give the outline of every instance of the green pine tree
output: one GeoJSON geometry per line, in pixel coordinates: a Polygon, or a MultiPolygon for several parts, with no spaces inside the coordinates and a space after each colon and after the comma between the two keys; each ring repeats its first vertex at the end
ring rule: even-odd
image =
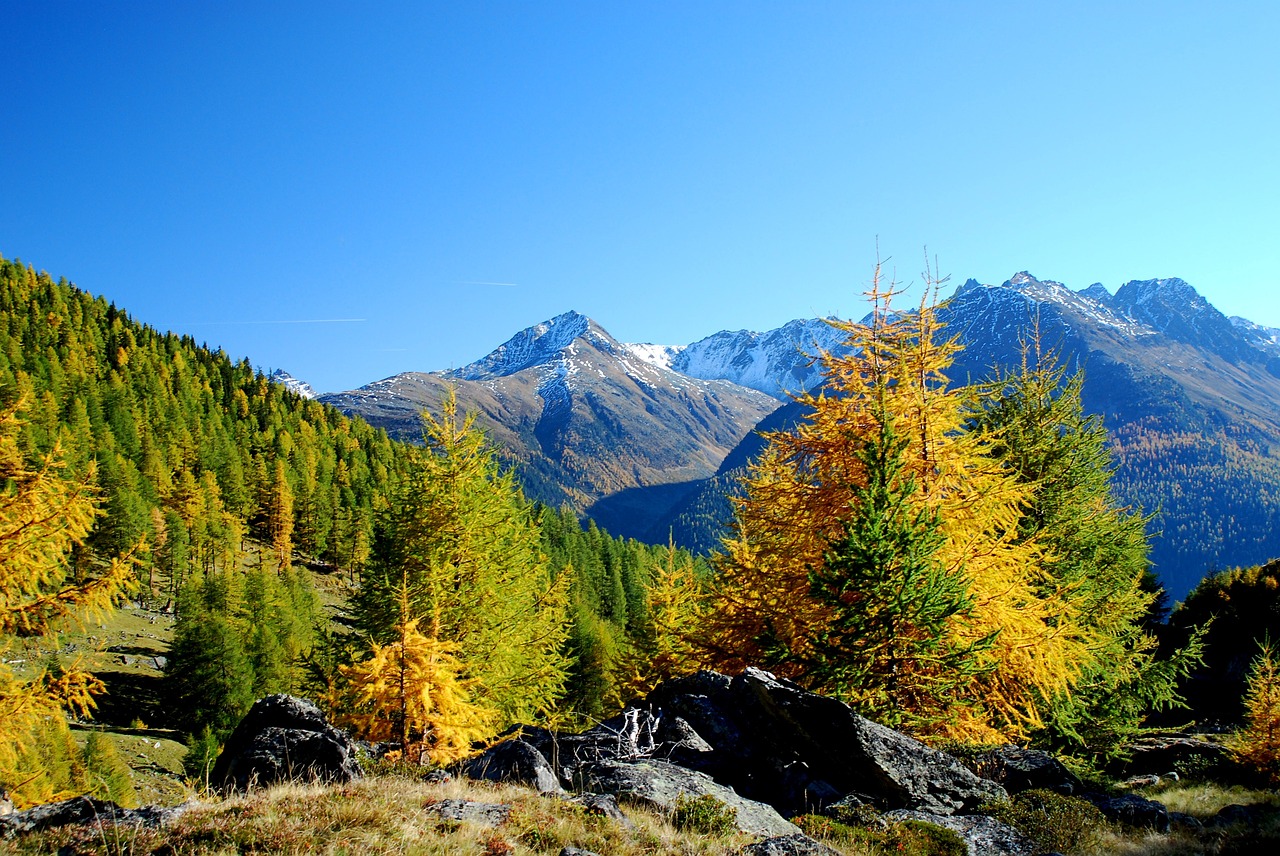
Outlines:
{"type": "Polygon", "coordinates": [[[196,734],[207,726],[216,734],[228,734],[249,709],[253,701],[254,672],[245,652],[240,633],[222,611],[181,607],[168,657],[165,678],[168,698],[172,701],[172,714],[177,725],[189,734],[196,734]]]}
{"type": "Polygon", "coordinates": [[[935,557],[944,540],[936,511],[911,504],[918,484],[905,468],[906,440],[897,437],[890,414],[882,412],[878,436],[868,437],[855,457],[863,463],[866,483],[855,488],[841,537],[832,540],[821,565],[808,571],[813,597],[830,607],[830,623],[817,629],[805,678],[888,726],[909,728],[916,733],[935,733],[963,702],[962,693],[980,667],[974,655],[988,641],[959,646],[947,642],[952,622],[972,607],[965,577],[947,571],[935,557]]]}
{"type": "Polygon", "coordinates": [[[1156,638],[1146,629],[1158,602],[1159,590],[1147,562],[1146,518],[1138,511],[1117,504],[1109,487],[1113,466],[1101,418],[1085,413],[1082,402],[1083,374],[1069,375],[1055,357],[1028,351],[1022,371],[1005,377],[986,390],[970,426],[990,436],[989,453],[1016,473],[1020,481],[1034,488],[1033,501],[1027,505],[1019,528],[1023,537],[1046,545],[1048,581],[1069,594],[1078,625],[1096,656],[1083,670],[1074,687],[1045,701],[1036,740],[1057,749],[1106,761],[1116,755],[1135,737],[1149,711],[1178,705],[1177,682],[1199,655],[1195,640],[1171,657],[1156,659],[1156,638]]]}
{"type": "Polygon", "coordinates": [[[510,475],[501,471],[494,452],[471,418],[461,419],[452,396],[444,402],[440,419],[424,414],[424,449],[409,452],[410,467],[381,521],[379,542],[367,565],[353,605],[354,624],[380,646],[394,643],[403,620],[398,605],[398,589],[407,584],[411,619],[418,620],[425,636],[451,645],[478,704],[498,712],[499,725],[528,720],[550,711],[563,691],[567,665],[561,651],[567,634],[567,577],[552,580],[533,516],[510,475]]]}

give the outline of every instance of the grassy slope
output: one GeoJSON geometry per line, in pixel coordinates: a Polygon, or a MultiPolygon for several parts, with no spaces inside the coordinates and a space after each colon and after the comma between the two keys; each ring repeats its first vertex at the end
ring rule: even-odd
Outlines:
{"type": "MultiPolygon", "coordinates": [[[[154,853],[215,854],[254,853],[483,854],[487,856],[555,856],[567,845],[614,856],[649,854],[735,854],[752,839],[739,833],[707,834],[674,828],[666,816],[633,806],[623,806],[629,825],[598,817],[565,800],[541,796],[528,789],[459,780],[437,785],[402,776],[382,776],[343,786],[286,785],[221,800],[210,798],[165,830],[103,829],[63,829],[0,843],[0,853],[154,853]],[[513,805],[510,818],[495,829],[478,823],[443,820],[429,808],[445,798],[513,805]]],[[[1135,856],[1169,856],[1280,852],[1280,813],[1253,829],[1181,831],[1166,835],[1108,828],[1069,853],[1085,856],[1119,853],[1135,856]]],[[[1277,805],[1275,794],[1199,785],[1175,785],[1154,795],[1204,821],[1229,803],[1277,805]]],[[[875,841],[834,838],[826,843],[847,856],[874,856],[900,850],[875,841]]]]}

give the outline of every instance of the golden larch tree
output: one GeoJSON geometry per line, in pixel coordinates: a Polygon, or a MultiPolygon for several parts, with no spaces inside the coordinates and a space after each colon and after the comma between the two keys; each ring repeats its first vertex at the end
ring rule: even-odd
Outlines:
{"type": "Polygon", "coordinates": [[[884,436],[887,424],[901,442],[899,479],[910,480],[910,506],[936,519],[940,540],[929,559],[941,572],[957,581],[967,601],[946,623],[947,648],[974,652],[969,684],[951,694],[968,702],[945,709],[915,712],[915,727],[921,733],[969,739],[1013,739],[1039,723],[1038,700],[1066,690],[1090,655],[1073,619],[1070,598],[1045,577],[1043,547],[1034,539],[1020,538],[1019,522],[1031,493],[988,454],[989,436],[966,430],[967,393],[950,388],[945,373],[960,346],[943,336],[936,312],[936,280],[926,274],[928,288],[916,312],[899,313],[892,308],[895,285],[882,286],[878,265],[869,295],[873,310],[867,322],[831,322],[848,335],[843,351],[819,355],[827,382],[818,390],[798,396],[808,415],[794,430],[767,434],[768,446],[746,476],[744,495],[735,501],[735,523],[717,564],[715,603],[708,616],[707,647],[721,668],[763,664],[823,691],[808,670],[835,617],[831,601],[815,595],[814,575],[821,576],[832,547],[848,537],[846,522],[861,511],[857,492],[868,487],[866,444],[884,436]]]}
{"type": "MultiPolygon", "coordinates": [[[[130,555],[112,561],[100,576],[83,581],[69,581],[68,558],[73,547],[85,540],[98,513],[91,465],[81,477],[68,476],[58,447],[42,457],[35,466],[28,466],[19,444],[20,424],[16,407],[0,413],[0,655],[4,655],[19,638],[50,635],[62,621],[85,615],[102,617],[134,580],[130,555]]],[[[21,678],[0,658],[0,784],[20,806],[41,802],[63,795],[68,784],[36,744],[55,746],[68,740],[64,709],[86,715],[94,706],[93,695],[103,689],[100,680],[77,666],[47,669],[32,677],[21,678]]]]}

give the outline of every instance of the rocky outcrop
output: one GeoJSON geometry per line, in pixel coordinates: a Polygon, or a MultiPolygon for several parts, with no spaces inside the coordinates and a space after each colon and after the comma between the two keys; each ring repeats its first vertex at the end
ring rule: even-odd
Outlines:
{"type": "Polygon", "coordinates": [[[1128,760],[1119,768],[1113,771],[1131,777],[1149,775],[1166,776],[1173,771],[1180,775],[1199,774],[1221,767],[1227,762],[1229,755],[1223,744],[1188,735],[1166,735],[1141,738],[1127,747],[1128,760]]]}
{"type": "Polygon", "coordinates": [[[870,806],[880,810],[905,809],[941,816],[969,813],[983,803],[1008,796],[1004,788],[973,773],[954,758],[860,716],[839,701],[821,696],[755,668],[733,677],[707,671],[665,683],[640,704],[581,734],[566,734],[529,726],[514,729],[507,739],[457,768],[469,777],[525,783],[549,793],[560,788],[614,796],[669,811],[679,798],[710,795],[735,809],[740,830],[781,838],[800,831],[782,818],[841,804],[870,806]]]}
{"type": "Polygon", "coordinates": [[[1078,794],[1083,787],[1079,778],[1072,773],[1057,759],[1045,752],[1012,746],[1002,746],[978,756],[970,765],[977,774],[1000,784],[1011,794],[1037,789],[1049,790],[1062,795],[1078,794]]]}
{"type": "Polygon", "coordinates": [[[252,786],[266,786],[277,782],[303,780],[311,781],[346,782],[361,776],[354,745],[346,733],[330,725],[318,707],[303,699],[286,695],[272,695],[259,700],[232,733],[212,769],[210,779],[215,786],[228,790],[244,790],[252,786]]]}
{"type": "Polygon", "coordinates": [[[801,830],[786,820],[771,806],[742,797],[732,789],[714,781],[710,776],[662,761],[625,762],[621,761],[602,761],[588,766],[581,772],[578,784],[582,790],[600,794],[608,794],[667,813],[675,809],[680,799],[710,796],[734,810],[737,829],[748,834],[762,836],[778,836],[800,834],[801,830]]]}
{"type": "Polygon", "coordinates": [[[749,845],[741,850],[742,856],[840,856],[839,852],[818,841],[803,834],[771,837],[749,845]]]}
{"type": "Polygon", "coordinates": [[[1115,796],[1091,793],[1083,796],[1099,809],[1108,819],[1133,827],[1148,828],[1160,833],[1167,833],[1171,827],[1171,820],[1167,808],[1161,803],[1141,797],[1135,794],[1126,794],[1115,796]]]}
{"type": "Polygon", "coordinates": [[[957,833],[964,839],[969,856],[1030,856],[1038,852],[1033,842],[1015,829],[991,817],[979,815],[938,815],[925,812],[899,810],[888,813],[887,818],[896,822],[915,820],[943,827],[957,833]]]}
{"type": "Polygon", "coordinates": [[[135,809],[126,809],[113,802],[82,796],[42,805],[0,816],[0,837],[9,838],[19,834],[31,833],[71,825],[87,825],[100,824],[115,827],[161,827],[171,823],[196,804],[188,803],[174,807],[145,806],[135,809]]]}
{"type": "Polygon", "coordinates": [[[679,719],[694,731],[707,748],[692,752],[672,746],[673,761],[707,773],[745,796],[771,804],[785,814],[796,814],[837,800],[853,792],[882,809],[915,809],[942,815],[971,811],[986,802],[1006,796],[1003,788],[974,774],[956,759],[857,714],[838,700],[814,694],[759,669],[748,669],[734,678],[707,671],[665,683],[654,691],[644,703],[654,720],[679,719]]]}

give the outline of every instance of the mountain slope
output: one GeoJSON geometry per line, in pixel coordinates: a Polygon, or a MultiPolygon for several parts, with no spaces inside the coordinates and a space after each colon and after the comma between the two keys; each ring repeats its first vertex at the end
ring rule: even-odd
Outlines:
{"type": "Polygon", "coordinates": [[[783,401],[790,401],[789,394],[813,388],[821,383],[821,371],[814,358],[823,351],[838,347],[844,338],[842,333],[821,319],[797,319],[764,334],[744,330],[735,332],[722,331],[679,350],[671,360],[671,368],[690,376],[705,379],[723,379],[764,392],[783,401]]]}
{"type": "Polygon", "coordinates": [[[1280,553],[1280,377],[1274,373],[1276,360],[1258,345],[1250,329],[1231,322],[1181,279],[1164,279],[1128,282],[1111,297],[1095,288],[1078,293],[1022,273],[1000,286],[982,286],[971,282],[960,288],[947,306],[948,323],[967,345],[957,369],[976,377],[993,365],[1016,365],[1020,355],[1018,337],[1029,341],[1038,322],[1042,345],[1059,350],[1071,365],[1085,369],[1085,409],[1103,415],[1117,464],[1113,483],[1117,496],[1154,514],[1152,560],[1173,597],[1183,596],[1207,571],[1228,566],[1258,564],[1280,553]]]}
{"type": "Polygon", "coordinates": [[[479,361],[449,372],[400,374],[349,392],[321,396],[321,400],[358,415],[402,438],[417,437],[417,414],[423,407],[434,410],[451,387],[464,411],[472,411],[516,469],[529,496],[553,505],[567,504],[616,534],[640,535],[686,491],[688,484],[713,474],[726,454],[778,403],[772,397],[723,381],[694,379],[645,359],[581,314],[569,312],[522,331],[479,361]]]}
{"type": "MultiPolygon", "coordinates": [[[[1211,568],[1257,564],[1280,553],[1280,379],[1280,353],[1271,330],[1241,319],[1227,319],[1181,279],[1130,281],[1113,295],[1098,283],[1077,292],[1022,272],[997,287],[970,281],[959,288],[939,315],[964,346],[950,374],[960,384],[990,379],[994,366],[1009,371],[1021,364],[1023,345],[1039,339],[1041,347],[1058,351],[1071,367],[1085,369],[1084,403],[1087,411],[1101,414],[1110,435],[1117,468],[1113,483],[1118,499],[1152,512],[1152,562],[1173,597],[1181,597],[1211,568]]],[[[758,453],[763,441],[753,433],[723,461],[722,470],[656,524],[652,538],[674,531],[677,542],[695,549],[713,548],[731,509],[722,494],[733,488],[745,462],[758,453]]],[[[762,428],[786,430],[804,416],[801,407],[790,403],[769,416],[762,428]]]]}

